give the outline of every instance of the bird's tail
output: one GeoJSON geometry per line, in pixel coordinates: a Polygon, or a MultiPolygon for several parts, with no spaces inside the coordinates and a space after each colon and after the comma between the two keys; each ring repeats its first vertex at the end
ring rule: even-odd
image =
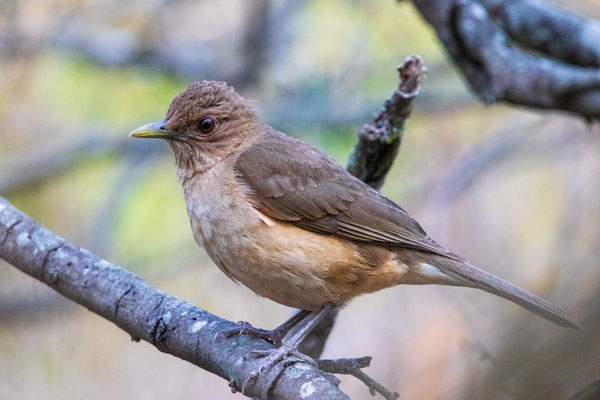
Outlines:
{"type": "Polygon", "coordinates": [[[582,329],[580,326],[573,322],[565,312],[539,297],[504,280],[465,262],[446,259],[436,266],[443,272],[460,282],[464,282],[464,286],[475,287],[504,298],[515,303],[524,308],[560,326],[578,329],[582,329]]]}

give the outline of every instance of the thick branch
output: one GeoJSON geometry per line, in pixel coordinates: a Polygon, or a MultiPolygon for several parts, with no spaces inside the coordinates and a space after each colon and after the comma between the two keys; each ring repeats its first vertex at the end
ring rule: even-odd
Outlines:
{"type": "Polygon", "coordinates": [[[587,67],[600,67],[600,26],[600,22],[593,20],[587,20],[581,17],[550,6],[547,1],[540,2],[533,0],[478,0],[486,8],[493,19],[500,22],[504,30],[515,40],[525,46],[539,51],[571,64],[587,67]]]}
{"type": "Polygon", "coordinates": [[[597,23],[587,22],[581,26],[582,31],[574,31],[574,17],[547,7],[537,7],[524,0],[499,3],[494,1],[483,1],[506,28],[524,48],[520,48],[510,42],[509,35],[497,25],[481,2],[469,0],[412,0],[425,19],[435,28],[438,36],[476,94],[487,104],[503,101],[510,103],[545,109],[565,110],[590,118],[600,118],[600,69],[597,64],[597,44],[600,40],[600,30],[597,23]],[[573,53],[578,47],[585,50],[581,57],[573,57],[573,53]],[[559,40],[556,44],[547,43],[549,39],[559,40]],[[542,23],[547,24],[546,31],[540,28],[542,23]],[[547,52],[549,57],[534,52],[547,52]],[[570,51],[564,50],[565,46],[572,46],[570,51]],[[579,39],[580,47],[573,45],[579,39]],[[525,19],[529,19],[527,23],[521,23],[525,19]],[[558,60],[551,57],[563,58],[558,60]]]}
{"type": "MultiPolygon", "coordinates": [[[[114,323],[131,335],[133,340],[144,340],[156,346],[159,350],[181,358],[229,380],[233,389],[239,390],[262,360],[258,358],[246,358],[254,350],[273,350],[274,346],[267,341],[243,335],[226,338],[219,332],[236,326],[232,322],[222,319],[192,305],[161,292],[145,283],[136,275],[93,254],[56,235],[35,222],[0,196],[0,257],[29,275],[45,283],[63,295],[114,323]]],[[[297,358],[289,357],[267,373],[261,374],[256,384],[245,386],[246,396],[273,399],[349,399],[337,387],[331,375],[323,372],[297,358]]]]}

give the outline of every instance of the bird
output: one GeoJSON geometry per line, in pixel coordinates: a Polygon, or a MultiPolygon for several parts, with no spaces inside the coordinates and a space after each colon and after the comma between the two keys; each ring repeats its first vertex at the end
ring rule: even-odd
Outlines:
{"type": "Polygon", "coordinates": [[[144,125],[129,134],[136,138],[159,138],[167,141],[174,154],[178,179],[181,185],[194,238],[226,276],[246,286],[258,295],[301,311],[274,330],[263,330],[244,323],[234,333],[248,333],[267,338],[278,344],[279,350],[268,356],[271,364],[296,351],[297,346],[328,313],[345,305],[357,296],[402,284],[418,285],[435,284],[476,288],[504,298],[562,327],[580,328],[565,312],[539,297],[473,265],[465,258],[445,248],[429,237],[417,221],[398,205],[348,172],[330,157],[309,144],[278,131],[261,120],[252,106],[227,83],[212,81],[196,81],[172,100],[164,120],[144,125]]]}

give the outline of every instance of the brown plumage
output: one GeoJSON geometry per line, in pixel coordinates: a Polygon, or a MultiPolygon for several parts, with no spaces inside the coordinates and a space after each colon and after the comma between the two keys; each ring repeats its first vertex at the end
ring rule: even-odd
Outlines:
{"type": "Polygon", "coordinates": [[[147,125],[133,132],[131,136],[166,138],[174,151],[178,175],[183,188],[194,237],[227,276],[246,285],[256,293],[288,306],[314,311],[329,303],[342,306],[356,296],[400,284],[442,284],[478,288],[505,298],[561,326],[577,327],[564,312],[538,297],[471,265],[462,257],[446,249],[427,236],[419,224],[400,207],[350,174],[325,154],[305,143],[277,131],[262,122],[249,104],[230,87],[223,83],[203,81],[196,82],[172,101],[165,121],[147,125]]]}

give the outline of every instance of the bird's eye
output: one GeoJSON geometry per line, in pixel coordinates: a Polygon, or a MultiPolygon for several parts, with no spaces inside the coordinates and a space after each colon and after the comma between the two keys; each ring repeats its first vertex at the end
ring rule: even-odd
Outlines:
{"type": "Polygon", "coordinates": [[[208,133],[212,131],[214,128],[215,124],[214,120],[210,118],[206,118],[201,121],[199,125],[200,131],[204,133],[208,133]]]}

